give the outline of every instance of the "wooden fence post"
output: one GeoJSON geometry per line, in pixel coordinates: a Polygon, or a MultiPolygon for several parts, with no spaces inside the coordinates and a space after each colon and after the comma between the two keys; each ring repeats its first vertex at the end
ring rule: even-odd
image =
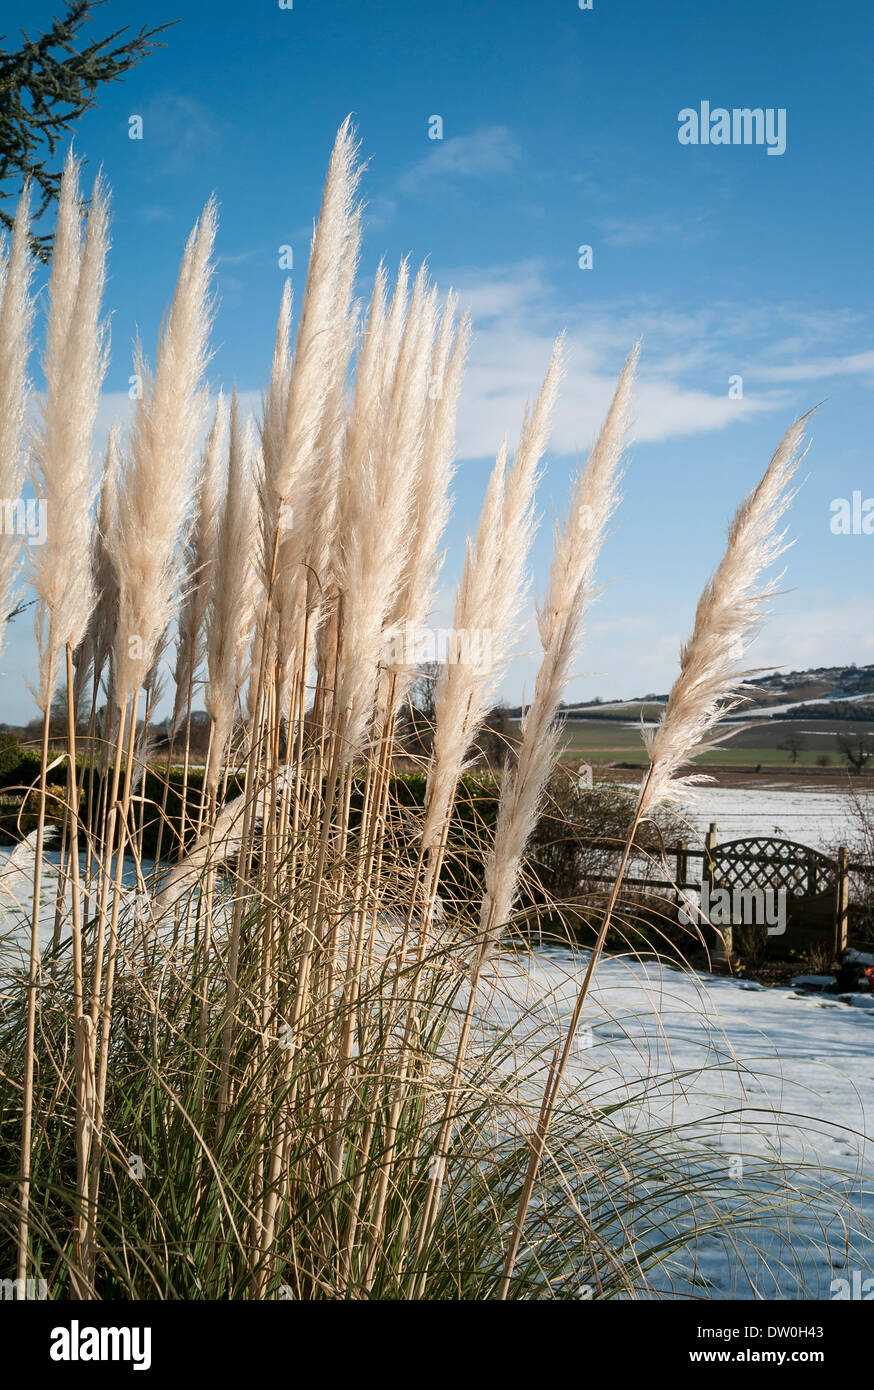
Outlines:
{"type": "Polygon", "coordinates": [[[717,841],[717,825],[714,821],[710,826],[705,838],[705,846],[706,856],[702,864],[702,883],[705,879],[711,889],[713,885],[714,868],[712,851],[715,849],[717,841]]]}
{"type": "Polygon", "coordinates": [[[838,870],[836,883],[834,953],[837,960],[846,949],[848,937],[849,875],[849,848],[841,846],[838,853],[838,870]]]}
{"type": "Polygon", "coordinates": [[[688,880],[688,846],[687,842],[681,842],[678,846],[676,852],[676,886],[678,890],[682,890],[687,886],[688,880]]]}
{"type": "MultiPolygon", "coordinates": [[[[712,927],[715,937],[713,956],[714,962],[730,966],[733,954],[733,927],[730,922],[722,927],[712,927]]],[[[706,857],[702,869],[702,882],[706,876],[708,888],[712,890],[715,876],[714,853],[717,842],[717,823],[711,822],[705,840],[706,857]]]]}

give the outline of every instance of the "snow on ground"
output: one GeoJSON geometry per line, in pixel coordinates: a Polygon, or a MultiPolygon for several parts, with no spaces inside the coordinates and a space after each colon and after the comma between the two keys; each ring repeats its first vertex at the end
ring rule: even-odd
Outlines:
{"type": "Polygon", "coordinates": [[[856,817],[852,798],[841,791],[758,787],[754,790],[703,785],[689,800],[684,810],[685,817],[696,832],[703,836],[711,822],[716,821],[718,840],[726,841],[749,836],[773,836],[790,840],[827,852],[840,843],[852,844],[857,832],[856,817]]]}
{"type": "MultiPolygon", "coordinates": [[[[692,1170],[705,1152],[720,1188],[703,1212],[741,1217],[764,1199],[778,1203],[779,1212],[752,1220],[741,1234],[709,1233],[698,1237],[665,1273],[651,1277],[655,1291],[681,1297],[828,1298],[835,1278],[874,1275],[874,1246],[864,1224],[874,1225],[874,1162],[870,1140],[874,1118],[874,1011],[857,996],[854,1008],[830,996],[680,971],[659,962],[607,957],[600,961],[567,1077],[567,1097],[580,1112],[580,1144],[613,1102],[639,1097],[609,1122],[668,1132],[676,1161],[662,1177],[632,1177],[637,1186],[633,1199],[673,1228],[700,1222],[702,1211],[689,1212],[678,1173],[692,1170]],[[808,1195],[795,1203],[787,1198],[787,1178],[808,1195]],[[659,1181],[668,1197],[652,1195],[659,1181]]],[[[483,1044],[504,1028],[512,1028],[523,1073],[535,1045],[550,1052],[563,1035],[586,966],[586,954],[559,947],[496,955],[480,985],[475,1032],[483,1044]]],[[[820,843],[828,843],[841,813],[838,794],[757,793],[756,829],[816,843],[815,826],[827,826],[820,843]],[[819,803],[820,820],[801,820],[812,802],[819,803]]],[[[0,859],[0,914],[26,922],[32,855],[24,846],[0,859]]],[[[704,825],[715,809],[722,839],[751,832],[743,792],[708,788],[704,825]]],[[[46,875],[40,937],[50,940],[56,878],[46,875]]]]}
{"type": "Polygon", "coordinates": [[[850,703],[871,700],[871,693],[842,696],[831,695],[812,699],[803,699],[777,705],[759,707],[755,705],[745,706],[743,711],[728,715],[725,722],[741,722],[752,715],[773,717],[784,714],[790,709],[795,710],[799,708],[811,708],[815,715],[817,706],[827,704],[850,703]]]}
{"type": "MultiPolygon", "coordinates": [[[[874,1153],[869,1139],[874,1121],[874,1010],[851,1008],[834,998],[679,971],[663,964],[611,957],[602,959],[581,1020],[581,1036],[568,1077],[568,1087],[577,1088],[583,1115],[617,1097],[650,1092],[644,1106],[629,1109],[641,1123],[668,1125],[676,1136],[678,1153],[708,1149],[721,1180],[717,1205],[737,1217],[770,1187],[783,1210],[733,1241],[713,1234],[700,1239],[669,1273],[653,1281],[660,1291],[688,1297],[829,1297],[832,1281],[855,1269],[874,1274],[874,1245],[860,1225],[874,1222],[874,1153]],[[786,1201],[786,1177],[809,1194],[797,1207],[786,1201]]],[[[501,958],[484,988],[481,1016],[528,1031],[538,1014],[557,1039],[563,1032],[586,966],[586,955],[556,948],[501,958]]],[[[652,1192],[641,1190],[640,1201],[652,1202],[652,1192]]]]}

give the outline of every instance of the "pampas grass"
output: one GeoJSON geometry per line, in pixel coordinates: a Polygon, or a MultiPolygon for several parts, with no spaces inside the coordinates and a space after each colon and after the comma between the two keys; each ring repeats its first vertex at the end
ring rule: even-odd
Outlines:
{"type": "MultiPolygon", "coordinates": [[[[369,735],[380,672],[384,630],[401,577],[410,542],[409,521],[417,464],[415,429],[403,426],[399,413],[404,396],[404,383],[422,367],[416,340],[403,316],[406,308],[406,266],[401,267],[390,312],[381,324],[380,283],[375,288],[347,432],[335,565],[338,589],[341,595],[337,644],[339,654],[334,706],[340,741],[339,754],[344,764],[363,748],[369,735]]],[[[421,280],[418,300],[410,306],[409,315],[423,313],[421,280]]]]}
{"type": "Polygon", "coordinates": [[[36,1012],[39,960],[38,934],[46,792],[50,708],[61,651],[65,652],[68,706],[69,803],[73,822],[71,838],[72,904],[76,1027],[81,1016],[83,991],[78,849],[75,725],[72,654],[86,633],[94,602],[89,514],[93,487],[91,444],[107,353],[100,315],[108,240],[108,200],[99,174],[95,182],[83,245],[77,165],[70,152],[65,166],[58,203],[59,254],[52,267],[45,361],[46,392],[40,427],[33,432],[31,469],[36,495],[46,511],[46,544],[32,548],[31,579],[37,596],[36,634],[39,652],[38,704],[44,715],[34,871],[27,1028],[24,1063],[18,1268],[22,1278],[27,1259],[36,1012]]]}
{"type": "Polygon", "coordinates": [[[506,444],[500,451],[488,485],[475,543],[469,542],[454,609],[452,647],[436,690],[434,748],[429,770],[423,845],[430,850],[438,843],[444,831],[448,811],[471,744],[490,707],[508,660],[525,591],[525,568],[533,530],[533,509],[538,467],[546,446],[550,420],[563,367],[563,339],[557,340],[535,408],[526,416],[512,465],[508,471],[506,444]]]}
{"type": "MultiPolygon", "coordinates": [[[[338,132],[328,170],[319,218],[313,235],[307,280],[291,364],[285,354],[291,304],[284,302],[278,326],[273,370],[262,429],[264,440],[264,487],[267,505],[264,527],[266,538],[265,563],[268,592],[276,591],[278,657],[286,671],[294,663],[296,648],[301,641],[308,580],[304,567],[318,536],[331,521],[331,479],[337,476],[331,449],[339,394],[343,390],[351,346],[348,320],[360,238],[360,213],[353,202],[360,175],[354,131],[348,119],[338,132]],[[287,390],[282,401],[282,389],[287,379],[287,390]]],[[[290,684],[283,679],[283,692],[287,698],[290,684]]]]}
{"type": "Polygon", "coordinates": [[[543,654],[531,703],[527,711],[515,770],[504,775],[494,845],[485,870],[486,891],[480,916],[480,962],[498,938],[511,912],[524,850],[538,818],[546,785],[554,770],[558,754],[557,710],[569,679],[585,611],[594,596],[593,573],[607,525],[618,504],[618,479],[639,350],[635,348],[625,365],[603,428],[582,472],[575,480],[567,519],[563,528],[556,528],[549,589],[537,616],[543,654]]]}
{"type": "Polygon", "coordinates": [[[391,696],[385,699],[383,718],[388,720],[401,704],[416,674],[416,646],[433,605],[441,558],[438,548],[450,514],[450,492],[454,457],[456,409],[470,340],[470,320],[467,315],[457,324],[457,297],[451,291],[447,299],[429,366],[427,384],[422,382],[419,388],[426,403],[420,423],[422,442],[418,455],[412,502],[412,538],[392,611],[387,619],[390,637],[408,646],[402,662],[387,663],[386,677],[390,679],[391,696]]]}
{"type": "MultiPolygon", "coordinates": [[[[23,193],[15,218],[11,246],[0,249],[0,501],[11,506],[19,501],[25,470],[25,461],[22,447],[27,395],[27,367],[30,345],[32,306],[29,290],[32,265],[29,250],[30,218],[30,186],[23,193]]],[[[21,539],[4,525],[0,534],[0,653],[5,636],[5,628],[14,601],[13,583],[21,552],[21,539]]]]}
{"type": "Polygon", "coordinates": [[[227,427],[227,407],[221,391],[217,400],[212,424],[203,455],[196,499],[196,518],[188,550],[186,590],[179,614],[175,669],[174,673],[175,693],[171,730],[174,735],[181,726],[192,697],[193,684],[204,654],[206,617],[213,585],[222,490],[224,456],[227,427]]]}
{"type": "Polygon", "coordinates": [[[80,714],[89,676],[92,683],[92,709],[96,704],[98,689],[115,642],[118,610],[118,589],[115,569],[107,544],[107,539],[116,524],[117,493],[120,467],[120,444],[118,427],[114,425],[110,428],[101,478],[98,504],[91,544],[91,571],[95,601],[84,636],[75,654],[75,673],[74,702],[77,718],[80,714]]]}
{"type": "Polygon", "coordinates": [[[216,203],[210,201],[188,239],[174,296],[161,337],[153,376],[138,351],[136,366],[141,388],[131,435],[129,458],[120,483],[115,527],[108,541],[119,584],[119,623],[116,647],[115,700],[121,710],[135,694],[151,664],[157,643],[175,613],[181,576],[181,534],[188,524],[193,492],[196,441],[204,420],[207,403],[203,379],[207,362],[212,313],[210,296],[211,258],[216,226],[216,203]]]}
{"type": "Polygon", "coordinates": [[[38,598],[36,626],[40,656],[39,707],[46,712],[51,701],[57,674],[58,654],[67,646],[75,650],[84,635],[95,600],[90,560],[91,542],[90,512],[93,490],[92,436],[109,353],[99,318],[108,246],[108,198],[100,176],[95,180],[83,246],[81,241],[78,166],[70,154],[64,170],[58,208],[59,255],[52,265],[45,359],[46,394],[41,421],[32,441],[32,471],[37,498],[45,505],[47,522],[46,543],[31,550],[32,583],[38,598]]]}
{"type": "Polygon", "coordinates": [[[245,662],[254,609],[255,589],[254,549],[256,536],[255,493],[252,472],[252,444],[241,419],[235,393],[230,410],[228,467],[226,492],[215,538],[215,559],[206,625],[207,669],[206,708],[213,722],[212,749],[206,782],[210,794],[215,794],[223,758],[231,736],[235,705],[245,679],[245,662]]]}
{"type": "Polygon", "coordinates": [[[759,577],[784,551],[784,534],[776,530],[794,495],[787,489],[799,463],[808,414],[794,423],[781,440],[758,487],[740,505],[730,525],[725,556],[699,599],[693,630],[680,655],[680,670],[658,728],[645,737],[651,770],[641,799],[640,816],[677,797],[694,778],[679,773],[692,756],[704,751],[720,717],[739,704],[738,685],[749,672],[739,671],[738,663],[761,623],[763,607],[776,590],[779,577],[759,587],[759,577]]]}
{"type": "MultiPolygon", "coordinates": [[[[538,620],[544,657],[513,770],[470,776],[475,741],[513,651],[526,594],[539,477],[564,358],[560,339],[513,455],[500,447],[457,591],[448,661],[437,682],[434,744],[423,776],[400,772],[396,717],[418,667],[395,639],[414,643],[430,621],[450,500],[457,403],[470,336],[469,317],[404,260],[392,285],[380,264],[361,328],[355,294],[362,222],[356,137],[348,121],[335,140],[292,352],[292,287],[283,289],[255,447],[235,395],[228,415],[220,396],[204,450],[215,206],[209,203],[187,246],[151,374],[137,355],[142,391],[128,438],[112,433],[95,510],[91,506],[89,423],[104,358],[98,312],[107,205],[99,183],[83,245],[74,162],[68,163],[59,213],[46,352],[48,391],[35,449],[46,498],[66,496],[70,508],[39,565],[44,634],[41,703],[45,713],[28,966],[0,990],[0,1098],[3,1156],[20,1168],[18,1199],[0,1198],[0,1245],[61,1296],[346,1299],[575,1297],[591,1269],[603,1297],[651,1293],[650,1270],[704,1235],[734,1228],[711,1159],[647,1117],[644,1100],[617,1099],[581,1074],[578,1094],[559,1094],[571,1040],[607,927],[600,933],[567,1035],[526,1007],[513,1009],[512,953],[498,950],[512,917],[528,841],[556,761],[555,719],[594,584],[594,563],[614,509],[637,350],[629,357],[605,423],[573,488],[538,620]],[[38,907],[49,768],[48,709],[62,650],[68,675],[66,785],[54,942],[40,950],[38,907]],[[164,643],[178,633],[166,769],[154,770],[164,643]],[[672,1169],[683,1220],[667,1229],[660,1199],[641,1210],[640,1183],[657,1162],[672,1169]],[[56,584],[61,548],[83,560],[74,605],[56,584]],[[193,693],[203,675],[211,735],[201,771],[193,693]],[[90,673],[89,768],[76,755],[76,715],[87,716],[90,673]],[[142,1178],[129,1180],[130,1155],[143,1157],[142,1178]],[[185,747],[182,770],[173,767],[175,739],[185,747]],[[85,392],[72,401],[68,369],[85,392]]],[[[797,426],[734,521],[725,558],[705,594],[661,728],[622,863],[626,863],[638,822],[682,785],[682,761],[706,737],[736,688],[729,660],[755,624],[765,594],[755,575],[773,561],[801,428],[797,426]]],[[[16,485],[27,338],[26,200],[20,210],[0,307],[0,427],[10,488],[16,485]]],[[[759,1192],[742,1219],[761,1219],[759,1192]]]]}

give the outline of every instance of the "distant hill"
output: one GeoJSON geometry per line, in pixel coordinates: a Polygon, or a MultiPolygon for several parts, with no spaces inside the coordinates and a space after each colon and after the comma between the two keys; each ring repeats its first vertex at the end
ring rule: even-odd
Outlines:
{"type": "MultiPolygon", "coordinates": [[[[829,720],[874,720],[874,665],[853,665],[766,673],[740,686],[747,698],[735,717],[747,718],[754,713],[764,717],[779,712],[780,717],[790,719],[808,717],[812,711],[808,702],[818,702],[812,706],[818,718],[829,720]]],[[[619,721],[657,718],[667,700],[667,694],[650,693],[624,700],[597,699],[584,704],[567,702],[560,705],[561,714],[568,719],[619,721]]],[[[520,717],[522,710],[518,707],[508,711],[511,717],[520,717]]]]}
{"type": "Polygon", "coordinates": [[[765,674],[749,683],[750,693],[757,707],[767,707],[774,704],[794,704],[812,700],[836,701],[853,700],[866,696],[874,697],[874,665],[859,666],[854,665],[765,674]]]}

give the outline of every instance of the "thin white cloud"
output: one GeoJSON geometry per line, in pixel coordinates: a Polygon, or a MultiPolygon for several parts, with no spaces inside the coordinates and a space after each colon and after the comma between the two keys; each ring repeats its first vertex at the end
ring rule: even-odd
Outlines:
{"type": "Polygon", "coordinates": [[[782,666],[790,670],[868,660],[871,647],[871,595],[849,593],[837,600],[822,591],[806,590],[802,601],[794,595],[775,605],[754,652],[756,664],[768,668],[782,666]]]}
{"type": "Polygon", "coordinates": [[[551,447],[560,454],[586,450],[607,408],[623,358],[639,336],[644,335],[644,353],[635,400],[633,438],[637,441],[661,441],[720,429],[785,405],[784,392],[746,394],[741,400],[728,397],[728,370],[697,370],[698,377],[714,381],[713,391],[681,380],[681,373],[712,355],[712,325],[705,315],[696,321],[673,310],[660,316],[651,304],[642,310],[580,314],[558,301],[548,288],[542,265],[532,262],[508,269],[449,277],[459,290],[462,303],[470,305],[474,321],[474,339],[459,410],[458,453],[461,458],[493,457],[505,433],[517,431],[525,402],[535,394],[547,364],[554,336],[563,328],[567,330],[568,374],[556,411],[551,447]]]}
{"type": "Polygon", "coordinates": [[[601,237],[606,244],[619,248],[636,247],[670,239],[688,241],[692,236],[700,234],[700,224],[705,219],[701,216],[692,223],[675,221],[669,218],[656,216],[647,218],[603,218],[596,224],[600,229],[601,237]]]}
{"type": "Polygon", "coordinates": [[[394,218],[397,206],[396,200],[388,196],[382,195],[372,195],[365,200],[364,213],[364,224],[367,229],[375,231],[383,230],[391,224],[394,218]]]}
{"type": "Polygon", "coordinates": [[[456,136],[436,142],[427,157],[409,167],[402,175],[399,181],[400,191],[408,193],[417,192],[426,184],[436,179],[477,177],[511,172],[520,159],[520,150],[507,126],[495,125],[481,128],[468,135],[456,136]]]}
{"type": "Polygon", "coordinates": [[[187,173],[208,153],[217,148],[221,135],[220,124],[208,108],[188,94],[166,91],[155,94],[142,111],[144,140],[163,156],[159,173],[167,175],[179,175],[187,173]]]}
{"type": "MultiPolygon", "coordinates": [[[[577,675],[568,688],[566,699],[579,703],[594,697],[623,698],[668,691],[678,673],[680,649],[694,616],[691,595],[686,627],[675,609],[667,612],[667,621],[655,628],[651,617],[625,614],[611,618],[595,616],[589,621],[577,665],[577,675]]],[[[805,669],[865,660],[870,624],[870,599],[862,594],[849,594],[836,601],[823,591],[808,591],[797,608],[790,607],[794,598],[787,596],[773,607],[762,632],[746,653],[751,667],[764,671],[805,669]]],[[[519,654],[513,662],[502,686],[502,698],[516,704],[522,687],[532,690],[538,664],[533,656],[519,654]]]]}
{"type": "Polygon", "coordinates": [[[763,380],[777,382],[799,382],[823,380],[836,377],[859,376],[866,376],[874,378],[874,349],[847,355],[822,358],[809,362],[795,362],[781,366],[766,366],[756,368],[756,375],[763,380]]]}

